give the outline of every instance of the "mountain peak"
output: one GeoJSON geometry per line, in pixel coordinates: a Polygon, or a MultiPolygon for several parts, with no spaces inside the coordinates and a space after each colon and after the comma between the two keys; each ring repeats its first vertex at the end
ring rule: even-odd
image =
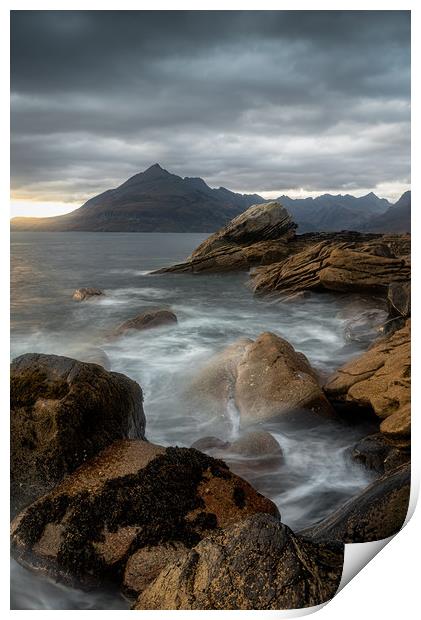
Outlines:
{"type": "Polygon", "coordinates": [[[164,175],[170,174],[168,171],[161,167],[160,163],[155,163],[148,168],[142,173],[145,175],[161,175],[166,174],[164,175]]]}

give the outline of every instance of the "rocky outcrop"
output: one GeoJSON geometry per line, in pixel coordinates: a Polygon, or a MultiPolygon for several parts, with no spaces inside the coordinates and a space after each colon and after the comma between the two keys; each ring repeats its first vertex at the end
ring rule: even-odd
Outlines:
{"type": "Polygon", "coordinates": [[[406,321],[411,315],[411,282],[391,283],[388,290],[387,300],[389,313],[388,316],[388,320],[385,326],[385,331],[388,333],[392,333],[398,329],[402,328],[406,321]]]}
{"type": "Polygon", "coordinates": [[[11,504],[13,513],[49,490],[86,460],[100,452],[106,446],[121,438],[144,436],[145,420],[142,404],[142,392],[139,385],[122,374],[106,371],[97,364],[84,363],[73,359],[54,355],[26,354],[15,359],[11,366],[11,504]]]}
{"type": "Polygon", "coordinates": [[[333,411],[319,386],[316,374],[303,354],[298,352],[284,339],[269,332],[260,335],[256,340],[244,339],[238,341],[213,358],[210,363],[203,368],[191,383],[186,395],[190,405],[211,415],[227,416],[227,407],[235,406],[238,412],[241,426],[262,422],[298,410],[307,410],[323,415],[332,415],[333,411]]]}
{"type": "Polygon", "coordinates": [[[410,276],[410,266],[406,257],[398,255],[393,250],[393,239],[376,238],[370,241],[338,242],[328,240],[313,244],[283,261],[256,270],[252,277],[252,286],[256,294],[278,294],[289,295],[304,290],[327,290],[343,292],[379,293],[386,295],[390,283],[408,281],[410,276]]]}
{"type": "Polygon", "coordinates": [[[186,262],[159,270],[153,273],[208,272],[220,272],[236,270],[246,270],[255,265],[265,265],[281,259],[289,254],[288,241],[294,237],[296,226],[285,208],[279,202],[269,202],[252,206],[243,213],[232,220],[229,224],[212,235],[201,244],[188,258],[186,262]]]}
{"type": "Polygon", "coordinates": [[[256,515],[202,541],[178,561],[167,566],[137,600],[134,609],[167,610],[171,609],[202,610],[272,610],[301,608],[317,605],[327,601],[335,595],[341,578],[343,563],[343,545],[331,543],[315,544],[296,535],[287,527],[269,515],[256,515]]]}
{"type": "MultiPolygon", "coordinates": [[[[106,449],[66,478],[61,484],[23,511],[12,523],[12,553],[17,560],[33,569],[42,571],[66,583],[88,587],[98,585],[108,578],[121,583],[125,566],[132,555],[144,548],[168,555],[168,545],[175,544],[191,548],[205,536],[219,528],[224,528],[253,514],[261,512],[279,516],[276,506],[253,489],[248,483],[231,472],[225,464],[193,449],[181,448],[166,448],[139,440],[121,440],[106,449]]],[[[134,580],[127,576],[127,588],[135,589],[134,580]]],[[[133,562],[127,570],[133,574],[133,562]]]]}
{"type": "Polygon", "coordinates": [[[84,288],[76,289],[73,294],[72,298],[76,301],[80,302],[91,298],[101,296],[105,294],[99,288],[88,287],[84,288]]]}
{"type": "Polygon", "coordinates": [[[131,330],[141,331],[165,326],[177,324],[178,321],[176,315],[171,310],[165,309],[152,309],[138,315],[132,319],[127,320],[116,329],[114,333],[115,336],[119,336],[131,330]]]}
{"type": "Polygon", "coordinates": [[[326,519],[312,528],[300,532],[301,535],[309,537],[314,541],[337,540],[343,543],[358,543],[381,540],[397,533],[403,526],[408,510],[410,491],[410,464],[405,464],[385,474],[367,487],[363,492],[351,499],[334,513],[326,519]]]}
{"type": "Polygon", "coordinates": [[[381,420],[380,429],[385,435],[389,442],[400,448],[407,448],[410,441],[410,319],[403,328],[379,340],[366,352],[359,357],[350,361],[336,372],[328,381],[325,387],[325,392],[331,401],[349,406],[351,415],[355,406],[370,408],[381,420]]]}

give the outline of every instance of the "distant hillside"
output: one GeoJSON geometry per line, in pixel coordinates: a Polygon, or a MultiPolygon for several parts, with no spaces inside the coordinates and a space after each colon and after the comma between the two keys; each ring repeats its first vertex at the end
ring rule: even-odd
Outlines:
{"type": "Polygon", "coordinates": [[[292,199],[287,196],[280,196],[277,200],[286,207],[297,224],[299,233],[319,231],[362,230],[365,224],[373,215],[377,216],[385,212],[392,205],[388,200],[377,197],[373,192],[361,197],[356,197],[349,195],[335,195],[325,194],[314,198],[292,199]]]}
{"type": "Polygon", "coordinates": [[[146,170],[130,178],[117,188],[108,190],[90,199],[80,208],[66,215],[46,218],[14,218],[11,222],[12,231],[95,231],[150,232],[154,231],[167,232],[212,232],[219,228],[253,204],[265,201],[258,195],[243,195],[232,192],[224,188],[212,189],[200,178],[185,178],[172,174],[155,164],[146,170]]]}
{"type": "Polygon", "coordinates": [[[382,215],[373,217],[368,220],[362,230],[369,232],[395,232],[402,233],[411,231],[411,191],[406,191],[399,199],[396,203],[389,207],[382,215]]]}
{"type": "MultiPolygon", "coordinates": [[[[203,179],[195,177],[181,177],[164,170],[158,163],[133,176],[115,189],[110,189],[90,199],[81,207],[66,215],[46,218],[19,217],[11,220],[11,231],[88,231],[111,232],[214,232],[254,204],[267,202],[258,194],[239,194],[222,187],[215,189],[210,188],[203,179]]],[[[293,219],[298,225],[298,232],[354,230],[371,231],[400,231],[407,221],[402,214],[409,207],[397,204],[393,205],[371,193],[359,198],[348,195],[333,195],[325,194],[316,198],[292,199],[287,196],[281,196],[277,200],[288,209],[293,219]]]]}

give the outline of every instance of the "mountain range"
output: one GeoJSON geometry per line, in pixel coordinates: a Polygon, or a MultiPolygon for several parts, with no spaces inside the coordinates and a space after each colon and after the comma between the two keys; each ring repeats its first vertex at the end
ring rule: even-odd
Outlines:
{"type": "MultiPolygon", "coordinates": [[[[214,232],[253,204],[266,202],[259,194],[239,194],[222,187],[215,189],[209,187],[202,178],[194,177],[181,177],[165,170],[157,163],[146,170],[133,176],[116,188],[108,190],[90,199],[78,209],[65,215],[45,218],[19,217],[11,219],[11,231],[87,231],[110,232],[214,232]]],[[[350,195],[333,195],[325,194],[316,198],[292,199],[287,196],[280,196],[277,200],[286,207],[298,226],[298,232],[348,230],[382,231],[382,223],[384,218],[384,231],[405,232],[410,230],[410,192],[406,192],[394,206],[385,199],[379,198],[373,193],[357,198],[350,195]]]]}

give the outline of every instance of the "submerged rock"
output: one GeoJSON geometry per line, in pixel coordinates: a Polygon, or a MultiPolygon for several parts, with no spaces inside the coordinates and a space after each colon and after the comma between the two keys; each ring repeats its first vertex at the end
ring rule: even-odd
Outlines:
{"type": "Polygon", "coordinates": [[[375,339],[383,335],[384,325],[388,316],[384,310],[378,309],[374,309],[370,310],[367,310],[353,318],[351,318],[346,322],[344,330],[346,340],[368,345],[375,339]]]}
{"type": "Polygon", "coordinates": [[[350,409],[351,415],[356,406],[370,408],[381,420],[380,429],[391,443],[400,448],[407,448],[410,442],[410,374],[411,370],[410,349],[410,319],[404,327],[394,333],[379,340],[367,351],[357,358],[352,360],[339,369],[328,381],[325,387],[325,391],[330,400],[347,405],[350,409]]]}
{"type": "Polygon", "coordinates": [[[135,317],[126,321],[117,328],[114,335],[118,336],[123,334],[130,330],[135,330],[140,331],[164,326],[177,324],[178,321],[176,315],[171,310],[165,309],[152,309],[142,313],[135,317]]]}
{"type": "Polygon", "coordinates": [[[270,332],[265,332],[254,341],[247,339],[237,341],[211,360],[193,380],[187,392],[186,397],[192,407],[212,415],[225,416],[229,407],[236,406],[242,427],[264,421],[298,410],[307,410],[326,416],[333,416],[333,411],[319,386],[316,374],[303,354],[298,352],[284,339],[270,332]]]}
{"type": "Polygon", "coordinates": [[[167,610],[171,609],[240,610],[256,609],[265,610],[294,609],[317,605],[327,601],[333,597],[340,583],[343,564],[343,546],[335,543],[316,544],[296,535],[287,527],[269,515],[255,515],[203,540],[176,562],[168,565],[140,596],[135,604],[134,609],[167,610]]]}
{"type": "Polygon", "coordinates": [[[180,272],[219,272],[237,270],[246,270],[255,265],[264,265],[281,259],[288,255],[290,251],[286,243],[295,236],[296,225],[285,208],[279,203],[274,201],[252,206],[207,239],[189,256],[186,262],[159,270],[153,273],[180,272]]]}
{"type": "Polygon", "coordinates": [[[410,266],[406,257],[396,256],[393,252],[391,243],[386,243],[379,238],[371,241],[357,242],[346,242],[324,241],[312,245],[294,254],[285,260],[259,269],[253,275],[253,288],[256,294],[279,294],[290,295],[301,290],[329,290],[343,292],[357,292],[377,294],[386,294],[390,283],[408,281],[410,274],[410,266]]]}
{"type": "Polygon", "coordinates": [[[76,289],[73,294],[72,299],[79,302],[86,300],[90,298],[104,295],[103,291],[97,288],[88,287],[84,288],[76,289]]]}
{"type": "Polygon", "coordinates": [[[231,442],[225,442],[215,437],[205,437],[195,442],[191,447],[198,449],[229,462],[235,471],[239,473],[239,466],[242,470],[242,474],[247,478],[247,470],[253,472],[258,469],[271,469],[279,467],[283,462],[283,454],[281,446],[271,433],[267,431],[258,429],[245,433],[231,442]],[[235,460],[231,463],[230,461],[231,457],[235,460]]]}
{"type": "Polygon", "coordinates": [[[354,447],[352,451],[352,457],[355,461],[359,462],[369,469],[372,469],[382,474],[403,464],[410,460],[410,450],[401,450],[392,445],[387,439],[383,433],[376,433],[376,434],[368,436],[360,440],[354,447]]]}
{"type": "Polygon", "coordinates": [[[315,541],[337,540],[343,543],[358,543],[381,540],[397,533],[403,525],[408,511],[410,491],[410,464],[408,463],[388,472],[368,486],[365,490],[350,500],[330,516],[313,527],[299,533],[315,541]]]}
{"type": "Polygon", "coordinates": [[[106,371],[97,364],[84,363],[70,358],[53,355],[25,354],[15,359],[11,365],[11,504],[13,513],[49,490],[85,461],[118,439],[130,437],[144,438],[145,420],[142,403],[143,398],[140,386],[124,375],[106,371]]]}
{"type": "MultiPolygon", "coordinates": [[[[258,493],[244,480],[232,473],[224,463],[193,449],[181,448],[167,448],[138,440],[123,440],[108,447],[96,457],[79,468],[52,491],[24,510],[12,524],[12,553],[18,561],[31,568],[45,572],[61,581],[86,587],[96,586],[108,578],[121,583],[124,569],[130,557],[141,549],[155,550],[154,564],[163,563],[168,554],[168,545],[175,544],[190,548],[215,529],[223,528],[254,513],[263,512],[278,516],[278,510],[272,502],[258,493]]],[[[135,570],[134,559],[128,569],[126,588],[135,589],[135,578],[128,578],[135,570]]],[[[140,580],[143,585],[146,577],[143,572],[140,580]]]]}
{"type": "Polygon", "coordinates": [[[74,357],[82,362],[98,364],[108,371],[111,367],[110,359],[104,350],[100,348],[96,347],[89,347],[81,349],[74,351],[74,357]]]}

